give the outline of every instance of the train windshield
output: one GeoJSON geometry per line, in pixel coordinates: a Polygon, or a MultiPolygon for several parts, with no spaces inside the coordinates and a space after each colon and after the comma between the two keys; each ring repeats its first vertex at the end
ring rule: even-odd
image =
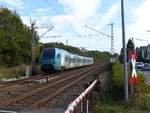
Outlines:
{"type": "Polygon", "coordinates": [[[43,55],[43,59],[53,59],[55,56],[55,49],[44,49],[43,55]]]}

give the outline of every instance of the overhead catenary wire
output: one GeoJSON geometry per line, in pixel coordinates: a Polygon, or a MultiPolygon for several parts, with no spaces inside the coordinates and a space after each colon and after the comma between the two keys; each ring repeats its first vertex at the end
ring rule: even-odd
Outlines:
{"type": "MultiPolygon", "coordinates": [[[[55,11],[55,13],[57,13],[58,15],[62,15],[62,12],[57,9],[56,6],[54,6],[52,2],[53,2],[53,0],[50,1],[49,0],[45,0],[47,4],[52,8],[53,11],[55,11]]],[[[71,22],[68,21],[68,20],[65,18],[65,16],[62,16],[62,18],[67,24],[70,25],[71,28],[73,28],[73,31],[75,29],[71,22]]],[[[91,37],[90,35],[87,34],[86,35],[81,35],[76,31],[80,35],[76,36],[76,37],[91,37]]],[[[99,31],[95,31],[101,33],[103,35],[107,36],[107,37],[112,37],[111,36],[99,31]]],[[[73,11],[72,11],[72,9],[70,9],[70,7],[67,6],[64,7],[69,10],[68,11],[70,11],[71,13],[72,14],[73,11]]],[[[49,36],[47,38],[57,38],[58,37],[59,38],[60,36],[49,36]]],[[[76,19],[76,17],[74,15],[72,15],[76,19]]],[[[81,25],[83,28],[84,24],[81,25]]],[[[61,36],[61,37],[64,37],[64,36],[61,36]]],[[[65,2],[64,0],[63,1],[65,2]]],[[[100,35],[97,35],[100,36],[100,35]]],[[[75,36],[74,37],[75,37],[75,36]]]]}
{"type": "MultiPolygon", "coordinates": [[[[71,8],[67,6],[65,6],[67,10],[68,8],[68,11],[72,13],[73,12],[71,8]]],[[[61,1],[66,2],[64,0],[61,1]]]]}
{"type": "MultiPolygon", "coordinates": [[[[49,6],[50,5],[52,8],[57,14],[61,14],[61,12],[54,7],[50,2],[49,0],[46,0],[49,6]]],[[[62,17],[64,20],[65,22],[66,20],[66,24],[67,23],[74,29],[73,25],[71,25],[73,24],[69,22],[66,18],[62,16],[62,17]]],[[[90,37],[90,34],[85,35],[87,36],[83,35],[82,35],[74,36],[75,37],[90,37]]],[[[66,7],[72,14],[72,10],[70,8],[66,6],[66,7]]],[[[54,39],[54,37],[58,38],[56,37],[61,37],[59,36],[52,36],[54,39]]],[[[72,15],[75,19],[76,19],[76,17],[72,15]]],[[[61,36],[62,37],[68,37],[66,36],[61,36]]],[[[80,25],[83,26],[83,25],[84,24],[80,25]]],[[[63,1],[64,1],[65,0],[63,0],[63,1]]],[[[51,37],[51,36],[50,36],[50,37],[51,37]]]]}
{"type": "Polygon", "coordinates": [[[84,27],[88,28],[101,34],[108,37],[112,37],[111,36],[106,34],[102,32],[92,28],[86,25],[84,25],[84,27]]]}
{"type": "Polygon", "coordinates": [[[66,35],[55,35],[45,36],[48,38],[52,38],[50,37],[54,38],[65,37],[79,37],[77,38],[84,37],[82,38],[87,37],[91,37],[100,36],[100,34],[85,34],[81,35],[75,35],[77,36],[69,35],[64,36],[66,35]]]}
{"type": "MultiPolygon", "coordinates": [[[[50,7],[52,7],[52,8],[56,13],[60,15],[62,13],[58,10],[56,10],[58,9],[54,7],[49,0],[45,0],[50,7]]],[[[64,16],[62,16],[63,20],[69,25],[71,25],[69,26],[73,28],[71,29],[74,29],[73,24],[72,26],[72,22],[71,24],[64,16]]]]}
{"type": "Polygon", "coordinates": [[[38,37],[41,38],[43,36],[55,27],[53,26],[50,28],[44,33],[40,36],[38,37]]]}

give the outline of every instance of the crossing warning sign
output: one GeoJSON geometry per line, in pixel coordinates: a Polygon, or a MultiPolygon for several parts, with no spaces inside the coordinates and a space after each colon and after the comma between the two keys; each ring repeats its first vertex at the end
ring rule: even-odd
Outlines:
{"type": "Polygon", "coordinates": [[[132,65],[132,74],[129,81],[129,82],[131,86],[134,82],[135,79],[137,86],[139,84],[139,80],[138,76],[136,72],[136,52],[134,50],[134,53],[130,52],[130,58],[132,65]]]}

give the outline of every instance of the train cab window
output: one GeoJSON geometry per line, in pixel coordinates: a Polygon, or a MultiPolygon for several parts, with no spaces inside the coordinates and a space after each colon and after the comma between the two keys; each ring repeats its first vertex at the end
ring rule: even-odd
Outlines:
{"type": "Polygon", "coordinates": [[[43,56],[44,59],[54,58],[55,56],[55,49],[44,49],[43,56]]]}

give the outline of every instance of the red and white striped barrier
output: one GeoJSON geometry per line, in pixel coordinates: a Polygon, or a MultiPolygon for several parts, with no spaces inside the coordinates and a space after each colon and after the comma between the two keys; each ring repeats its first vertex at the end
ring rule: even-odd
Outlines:
{"type": "Polygon", "coordinates": [[[81,95],[76,98],[68,107],[68,109],[64,112],[67,113],[73,113],[74,109],[83,99],[89,92],[93,89],[97,82],[97,80],[95,80],[85,91],[81,93],[81,95]]]}
{"type": "Polygon", "coordinates": [[[136,52],[134,50],[134,53],[130,52],[130,58],[132,65],[132,74],[129,81],[130,85],[132,85],[134,81],[134,78],[136,80],[136,84],[139,84],[139,80],[138,76],[136,72],[136,52]]]}

